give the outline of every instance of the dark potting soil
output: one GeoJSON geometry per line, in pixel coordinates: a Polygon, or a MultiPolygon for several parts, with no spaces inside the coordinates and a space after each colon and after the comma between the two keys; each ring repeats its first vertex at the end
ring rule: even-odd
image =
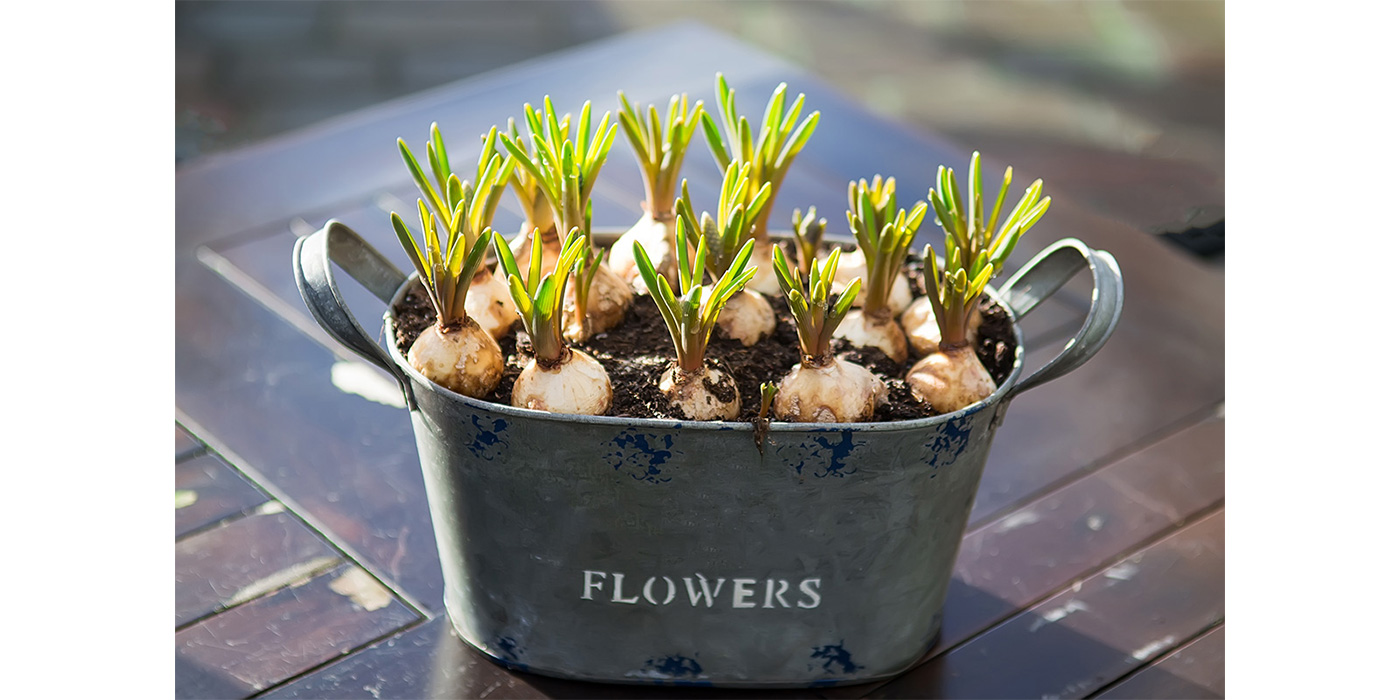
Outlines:
{"type": "MultiPolygon", "coordinates": [[[[396,347],[406,356],[409,349],[420,334],[436,320],[436,313],[421,282],[411,287],[404,300],[394,306],[395,332],[396,347]]],[[[518,319],[516,325],[521,325],[518,319]]]]}
{"type": "MultiPolygon", "coordinates": [[[[683,415],[673,408],[657,387],[662,374],[669,366],[675,352],[673,343],[660,313],[649,297],[638,297],[621,325],[608,333],[593,338],[582,347],[603,363],[614,383],[614,404],[609,414],[622,416],[683,419],[683,415]]],[[[707,347],[706,358],[734,377],[741,402],[739,421],[757,419],[760,400],[760,384],[766,381],[776,381],[800,360],[796,330],[791,321],[782,324],[781,317],[774,335],[750,347],[744,347],[741,342],[713,334],[707,347]]]]}
{"type": "MultiPolygon", "coordinates": [[[[605,367],[613,386],[613,403],[608,415],[626,417],[683,419],[656,386],[674,356],[674,346],[662,317],[650,297],[637,297],[621,325],[588,341],[581,347],[605,367]]],[[[707,347],[706,363],[716,364],[733,375],[741,398],[740,422],[757,420],[760,402],[760,385],[766,381],[777,382],[800,361],[800,348],[795,325],[784,301],[766,296],[778,320],[774,334],[751,347],[722,336],[717,328],[707,347]]],[[[902,379],[918,358],[912,357],[901,366],[873,348],[856,349],[843,339],[834,339],[833,349],[839,357],[867,367],[887,384],[890,402],[876,410],[874,421],[897,421],[938,415],[936,411],[913,395],[902,379]]],[[[980,303],[983,316],[976,352],[998,386],[1009,376],[1014,360],[1014,332],[1007,312],[984,295],[980,303]]],[[[422,287],[415,287],[395,309],[397,346],[405,355],[417,336],[432,323],[436,315],[422,287]]],[[[508,405],[515,379],[533,354],[521,322],[517,320],[512,331],[499,341],[506,365],[498,388],[485,400],[508,405]]]]}

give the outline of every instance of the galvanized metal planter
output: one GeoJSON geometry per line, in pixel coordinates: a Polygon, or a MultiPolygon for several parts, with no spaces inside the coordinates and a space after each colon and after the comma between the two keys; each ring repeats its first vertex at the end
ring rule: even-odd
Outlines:
{"type": "Polygon", "coordinates": [[[893,676],[915,663],[934,642],[956,555],[994,434],[1012,397],[1082,365],[1109,338],[1122,309],[1122,279],[1113,256],[1068,238],[1048,247],[993,295],[1019,320],[1086,266],[1094,278],[1094,297],[1085,323],[1058,358],[1022,379],[1021,332],[1013,373],[991,398],[952,414],[902,422],[830,425],[773,423],[762,454],[756,449],[751,424],[554,415],[474,400],[440,388],[413,370],[391,342],[380,348],[350,316],[332,278],[332,260],[391,307],[414,283],[345,226],[335,221],[297,243],[293,258],[299,288],[314,317],[341,343],[398,378],[410,409],[446,583],[446,608],[458,635],[500,663],[527,671],[583,680],[736,686],[814,686],[863,682],[893,676]]]}

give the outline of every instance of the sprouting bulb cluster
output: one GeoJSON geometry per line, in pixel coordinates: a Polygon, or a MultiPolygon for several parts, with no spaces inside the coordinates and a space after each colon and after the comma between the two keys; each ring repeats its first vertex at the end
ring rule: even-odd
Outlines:
{"type": "Polygon", "coordinates": [[[540,109],[524,105],[522,133],[513,118],[484,135],[473,179],[453,173],[440,128],[432,124],[425,167],[401,139],[399,152],[422,196],[417,205],[422,244],[396,212],[390,220],[437,314],[437,323],[409,349],[410,362],[434,382],[476,398],[494,392],[503,362],[496,340],[518,323],[529,338],[511,394],[514,405],[553,412],[603,414],[611,407],[612,383],[603,365],[580,345],[624,322],[635,296],[650,296],[671,335],[675,355],[657,385],[678,412],[693,420],[734,420],[740,405],[735,381],[726,368],[704,357],[713,331],[751,347],[773,333],[777,319],[765,294],[781,298],[794,322],[802,358],[787,374],[764,383],[762,420],[813,422],[870,421],[889,395],[885,382],[869,370],[834,354],[832,338],[878,350],[899,366],[916,359],[904,378],[913,393],[939,412],[953,411],[987,397],[996,387],[971,348],[979,327],[978,303],[1022,236],[1048,209],[1038,179],[1002,220],[1012,173],[1008,167],[989,214],[983,201],[980,154],[972,154],[966,197],[951,169],[939,167],[927,201],[899,208],[894,177],[851,180],[846,219],[857,246],[849,255],[823,241],[827,221],[812,207],[792,212],[794,265],[767,232],[768,216],[781,183],[816,128],[820,112],[803,115],[804,95],[789,104],[785,83],[774,89],[756,129],[738,112],[735,91],[716,75],[716,117],[684,95],[672,96],[664,114],[653,105],[642,110],[619,91],[620,110],[616,124],[605,113],[595,126],[588,101],[575,117],[558,113],[547,95],[540,109]],[[620,125],[643,174],[644,197],[637,224],[606,250],[594,245],[591,193],[620,125]],[[715,213],[696,211],[687,182],[678,179],[685,154],[698,127],[723,174],[715,213]],[[928,295],[910,304],[909,252],[929,209],[943,230],[943,244],[923,246],[922,280],[928,295]],[[526,219],[513,243],[489,227],[500,198],[506,188],[514,190],[526,219]]]}

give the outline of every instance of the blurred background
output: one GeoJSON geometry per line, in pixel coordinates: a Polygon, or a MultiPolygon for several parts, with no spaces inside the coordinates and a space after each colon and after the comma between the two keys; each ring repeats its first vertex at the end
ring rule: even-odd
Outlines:
{"type": "Polygon", "coordinates": [[[702,22],[779,56],[828,81],[872,110],[935,133],[1054,183],[1056,191],[1146,232],[1163,234],[1207,259],[1224,262],[1224,3],[1204,0],[1018,0],[984,1],[887,0],[689,1],[648,0],[372,1],[244,0],[225,2],[183,0],[176,5],[176,166],[381,102],[615,34],[687,20],[702,22]]]}

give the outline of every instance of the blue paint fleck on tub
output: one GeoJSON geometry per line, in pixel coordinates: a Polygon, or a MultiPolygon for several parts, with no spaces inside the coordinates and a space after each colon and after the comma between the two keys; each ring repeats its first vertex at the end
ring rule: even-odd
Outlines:
{"type": "Polygon", "coordinates": [[[517,653],[518,646],[515,640],[509,637],[499,637],[496,641],[496,645],[503,657],[510,661],[515,662],[519,661],[517,653]]]}
{"type": "Polygon", "coordinates": [[[618,450],[608,455],[613,462],[613,469],[626,472],[634,479],[651,483],[665,483],[671,481],[671,476],[663,476],[662,468],[672,458],[673,436],[668,434],[659,435],[638,433],[636,429],[630,428],[619,433],[611,442],[618,450]]]}
{"type": "MultiPolygon", "coordinates": [[[[831,673],[851,674],[864,667],[853,662],[850,652],[844,649],[844,640],[834,645],[829,645],[821,647],[814,647],[811,657],[821,661],[824,672],[831,673]]],[[[815,669],[815,664],[810,667],[815,669]]]]}
{"type": "Polygon", "coordinates": [[[507,428],[507,422],[503,419],[491,420],[489,428],[479,416],[472,415],[471,420],[474,431],[471,441],[468,446],[469,451],[476,457],[484,459],[492,459],[499,456],[501,449],[505,446],[500,434],[507,428]]]}
{"type": "Polygon", "coordinates": [[[657,659],[650,659],[645,662],[644,670],[650,674],[658,674],[667,676],[671,678],[681,678],[685,677],[698,678],[703,670],[695,659],[679,655],[672,655],[657,659]]]}
{"type": "Polygon", "coordinates": [[[842,477],[854,474],[857,470],[855,466],[845,463],[858,446],[863,446],[864,442],[856,443],[851,431],[841,431],[839,440],[834,440],[821,435],[815,435],[793,447],[780,447],[778,453],[783,460],[794,464],[794,468],[799,475],[810,464],[809,474],[818,478],[831,476],[842,477]]]}
{"type": "Polygon", "coordinates": [[[936,478],[938,468],[954,463],[968,447],[970,435],[977,417],[974,413],[945,423],[938,435],[933,441],[924,446],[930,451],[927,463],[933,471],[929,478],[936,478]]]}

